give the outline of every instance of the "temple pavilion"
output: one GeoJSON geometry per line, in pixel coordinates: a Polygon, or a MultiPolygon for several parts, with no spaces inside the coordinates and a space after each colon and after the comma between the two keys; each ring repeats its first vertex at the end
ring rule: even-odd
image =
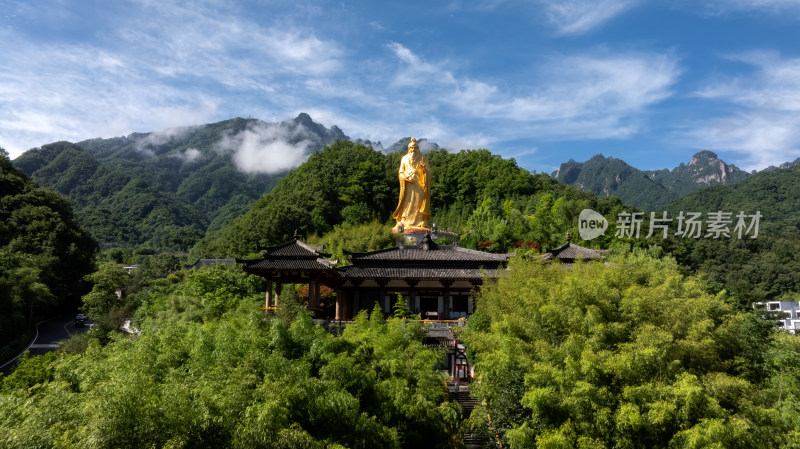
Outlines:
{"type": "Polygon", "coordinates": [[[324,285],[336,291],[335,320],[350,320],[361,310],[372,310],[376,302],[386,314],[390,314],[400,293],[412,312],[421,314],[424,319],[443,320],[465,318],[473,312],[473,291],[486,279],[497,278],[506,267],[511,254],[496,254],[462,248],[457,245],[437,245],[428,233],[413,244],[398,243],[396,247],[363,253],[344,252],[351,265],[334,267],[320,247],[312,247],[297,239],[274,246],[262,248],[266,252],[261,259],[247,261],[243,267],[244,271],[267,279],[266,309],[277,307],[282,284],[309,284],[308,308],[313,309],[319,305],[320,286],[324,285]]]}
{"type": "MultiPolygon", "coordinates": [[[[443,365],[454,378],[465,379],[469,377],[469,369],[464,346],[456,340],[449,326],[460,325],[474,311],[473,294],[485,279],[497,279],[506,268],[512,253],[497,254],[463,248],[457,245],[438,245],[427,232],[410,244],[399,242],[395,247],[362,253],[344,251],[350,265],[334,267],[329,254],[322,252],[323,248],[311,246],[297,239],[273,246],[258,248],[266,252],[260,259],[244,261],[243,271],[263,277],[267,281],[266,310],[273,310],[278,307],[283,284],[308,284],[308,308],[314,310],[320,307],[320,286],[327,286],[336,293],[335,317],[325,317],[340,321],[349,321],[362,310],[372,310],[377,302],[384,314],[391,314],[400,294],[410,311],[420,314],[423,319],[433,321],[423,342],[427,346],[447,349],[443,365]]],[[[568,236],[566,244],[541,256],[545,263],[558,260],[568,268],[577,260],[603,260],[609,251],[598,251],[572,244],[568,236]]]]}
{"type": "Polygon", "coordinates": [[[550,250],[541,255],[541,260],[546,263],[554,261],[558,261],[563,264],[565,268],[570,269],[575,262],[580,261],[594,261],[605,262],[606,256],[613,251],[609,249],[603,250],[596,250],[571,243],[571,236],[567,234],[565,244],[555,249],[550,250]]]}

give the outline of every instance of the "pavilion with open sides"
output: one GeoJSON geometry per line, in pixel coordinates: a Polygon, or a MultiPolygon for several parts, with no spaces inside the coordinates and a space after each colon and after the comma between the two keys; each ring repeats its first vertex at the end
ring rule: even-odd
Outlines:
{"type": "Polygon", "coordinates": [[[307,284],[309,288],[308,307],[314,310],[319,304],[319,289],[322,284],[336,291],[335,320],[351,320],[361,310],[372,310],[376,302],[385,314],[391,313],[399,294],[406,300],[409,310],[431,320],[448,320],[466,318],[473,312],[473,291],[486,279],[497,278],[502,270],[506,269],[510,254],[496,254],[462,248],[458,244],[437,245],[428,233],[415,244],[399,243],[393,248],[361,253],[345,252],[351,264],[334,268],[321,247],[312,247],[296,239],[279,245],[263,248],[266,252],[261,259],[246,262],[242,270],[266,279],[268,283],[265,302],[266,309],[277,307],[282,284],[307,284]]]}

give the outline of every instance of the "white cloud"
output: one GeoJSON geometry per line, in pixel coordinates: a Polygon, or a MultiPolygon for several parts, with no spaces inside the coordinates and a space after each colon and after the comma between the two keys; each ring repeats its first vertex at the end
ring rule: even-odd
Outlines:
{"type": "Polygon", "coordinates": [[[599,27],[609,20],[634,6],[640,0],[558,0],[546,2],[544,6],[546,16],[557,29],[559,34],[569,35],[582,34],[599,27]]]}
{"type": "MultiPolygon", "coordinates": [[[[107,24],[91,30],[102,38],[92,42],[32,40],[10,27],[0,29],[0,61],[0,111],[0,144],[15,157],[26,149],[57,140],[75,141],[212,121],[242,114],[240,107],[230,103],[230,95],[248,95],[248,104],[255,100],[282,102],[289,93],[289,85],[299,79],[325,78],[339,70],[342,51],[338,45],[321,39],[310,29],[286,23],[259,24],[249,16],[240,15],[229,5],[199,2],[178,6],[168,2],[142,2],[128,4],[109,4],[106,13],[117,8],[107,24]]],[[[41,14],[56,14],[61,6],[49,5],[43,9],[26,8],[24,13],[35,19],[41,14]]]]}
{"type": "Polygon", "coordinates": [[[184,151],[177,153],[172,154],[171,157],[176,158],[188,163],[194,162],[196,160],[202,155],[199,149],[193,148],[189,148],[184,151]]]}
{"type": "MultiPolygon", "coordinates": [[[[557,59],[548,64],[541,85],[534,88],[531,94],[514,98],[504,104],[490,105],[492,113],[508,119],[516,118],[523,121],[564,122],[585,125],[592,123],[599,124],[606,131],[583,133],[588,137],[601,137],[605,134],[612,136],[629,132],[628,127],[623,124],[644,112],[647,107],[659,102],[670,96],[672,88],[681,73],[676,60],[669,56],[654,54],[623,54],[608,56],[570,56],[557,59]]],[[[561,134],[555,128],[553,134],[561,134]]],[[[568,130],[571,134],[577,130],[568,130]]]]}
{"type": "Polygon", "coordinates": [[[507,7],[514,10],[515,14],[527,14],[527,10],[533,7],[541,10],[545,17],[555,29],[558,35],[579,35],[601,27],[610,20],[637,5],[644,2],[643,0],[504,0],[490,0],[478,2],[453,5],[453,10],[458,10],[463,7],[481,12],[490,11],[507,7]]]}
{"type": "Polygon", "coordinates": [[[436,149],[436,147],[433,142],[432,142],[425,138],[418,140],[418,145],[420,149],[421,152],[426,153],[427,153],[435,149],[436,149]]]}
{"type": "Polygon", "coordinates": [[[393,87],[397,88],[402,87],[417,87],[425,85],[438,84],[451,84],[455,81],[452,74],[448,71],[442,70],[440,65],[426,62],[414,54],[411,50],[399,43],[393,42],[388,45],[398,59],[404,63],[404,68],[396,74],[392,82],[393,87]]]}
{"type": "Polygon", "coordinates": [[[800,59],[783,59],[775,53],[763,52],[754,52],[730,57],[748,64],[757,70],[752,75],[726,80],[717,80],[695,94],[700,98],[727,106],[732,111],[729,115],[713,118],[699,123],[686,133],[686,138],[698,147],[720,151],[733,151],[743,157],[735,162],[748,170],[759,169],[793,160],[800,156],[800,59]]]}
{"type": "Polygon", "coordinates": [[[457,115],[497,124],[504,128],[496,130],[498,135],[510,132],[504,137],[508,139],[525,134],[547,139],[625,138],[641,130],[647,108],[669,97],[681,71],[675,58],[669,55],[647,53],[605,54],[601,51],[591,55],[567,56],[554,56],[545,61],[541,73],[526,86],[516,86],[514,92],[480,80],[458,77],[448,70],[443,63],[433,63],[423,60],[398,43],[393,49],[398,58],[410,66],[398,77],[407,77],[415,70],[416,88],[425,91],[453,107],[457,115]],[[411,64],[418,64],[422,69],[414,69],[411,64]]]}
{"type": "Polygon", "coordinates": [[[250,126],[246,129],[235,134],[224,136],[216,145],[218,151],[229,153],[239,169],[246,173],[277,173],[295,168],[307,159],[309,147],[313,144],[308,131],[303,126],[291,127],[283,123],[274,125],[262,123],[250,126]]]}
{"type": "Polygon", "coordinates": [[[744,156],[734,162],[746,170],[761,169],[793,160],[800,156],[800,121],[797,116],[787,117],[781,114],[771,115],[762,111],[758,113],[747,113],[735,116],[708,121],[701,127],[691,132],[688,137],[694,140],[696,145],[702,148],[720,151],[731,151],[744,156]]]}
{"type": "Polygon", "coordinates": [[[168,128],[161,131],[150,133],[143,138],[137,141],[135,145],[136,150],[150,157],[152,157],[156,155],[154,148],[177,140],[181,140],[197,128],[197,126],[188,126],[186,127],[178,127],[168,128]]]}
{"type": "Polygon", "coordinates": [[[539,151],[538,147],[531,147],[533,148],[529,148],[521,150],[516,151],[513,153],[509,155],[509,157],[518,158],[529,156],[535,154],[539,151]]]}
{"type": "MultiPolygon", "coordinates": [[[[712,0],[704,4],[699,5],[703,12],[714,14],[723,14],[735,12],[763,12],[775,14],[782,14],[787,12],[796,14],[800,12],[800,1],[796,0],[712,0]]],[[[694,8],[698,6],[695,2],[691,2],[691,7],[694,8]]]]}
{"type": "Polygon", "coordinates": [[[135,69],[119,70],[119,64],[110,61],[107,52],[76,45],[40,46],[34,47],[22,42],[15,42],[1,51],[7,64],[0,68],[0,107],[4,112],[0,118],[0,145],[6,145],[14,157],[29,148],[57,140],[77,141],[95,137],[104,137],[175,126],[194,124],[210,120],[216,112],[219,100],[202,93],[184,92],[178,87],[152,81],[143,73],[135,69]]]}
{"type": "Polygon", "coordinates": [[[439,144],[444,148],[452,152],[456,152],[465,149],[474,149],[487,148],[491,142],[495,140],[495,137],[485,135],[481,133],[468,133],[470,134],[458,135],[449,135],[439,144]]]}

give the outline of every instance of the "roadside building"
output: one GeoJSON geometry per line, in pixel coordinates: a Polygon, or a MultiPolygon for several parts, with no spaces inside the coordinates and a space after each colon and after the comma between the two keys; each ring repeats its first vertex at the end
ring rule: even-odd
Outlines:
{"type": "Polygon", "coordinates": [[[770,301],[768,302],[760,302],[754,304],[754,308],[764,307],[765,311],[776,317],[778,327],[795,335],[800,329],[800,302],[796,301],[770,301]]]}

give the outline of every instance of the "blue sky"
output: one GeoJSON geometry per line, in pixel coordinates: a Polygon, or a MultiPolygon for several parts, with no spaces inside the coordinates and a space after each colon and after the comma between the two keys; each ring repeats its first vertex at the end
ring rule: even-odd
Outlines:
{"type": "Polygon", "coordinates": [[[549,172],[570,158],[583,161],[598,153],[619,158],[641,169],[673,168],[705,148],[748,171],[800,158],[800,0],[594,0],[339,2],[204,1],[0,0],[0,144],[14,157],[30,148],[58,140],[76,141],[213,122],[235,117],[252,117],[275,123],[305,112],[326,126],[338,125],[347,135],[390,144],[405,136],[426,137],[451,150],[480,147],[516,160],[526,169],[549,172]]]}

